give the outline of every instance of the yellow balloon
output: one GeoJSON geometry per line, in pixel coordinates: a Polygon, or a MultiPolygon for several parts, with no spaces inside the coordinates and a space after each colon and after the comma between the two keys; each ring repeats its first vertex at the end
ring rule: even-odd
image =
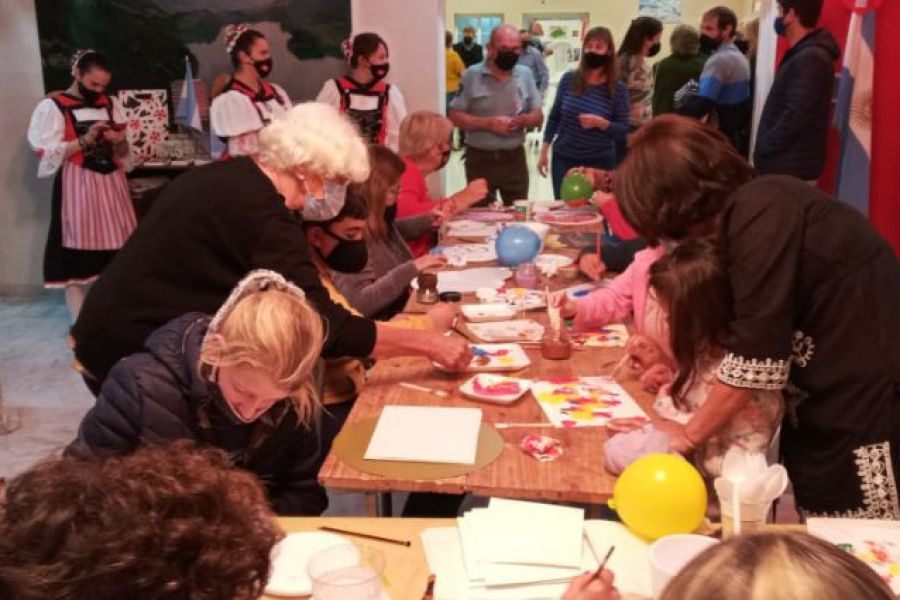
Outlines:
{"type": "Polygon", "coordinates": [[[640,458],[627,467],[617,480],[609,507],[616,511],[624,524],[636,534],[651,541],[667,535],[693,532],[703,521],[707,504],[707,493],[701,474],[688,462],[679,456],[668,454],[654,454],[640,458]]]}

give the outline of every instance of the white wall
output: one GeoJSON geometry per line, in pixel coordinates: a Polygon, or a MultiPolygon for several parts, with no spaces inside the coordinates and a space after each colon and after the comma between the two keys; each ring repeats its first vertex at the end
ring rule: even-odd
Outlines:
{"type": "Polygon", "coordinates": [[[32,0],[0,0],[0,79],[2,83],[2,109],[0,113],[0,151],[0,295],[21,294],[39,289],[42,282],[41,264],[49,219],[51,181],[36,179],[37,160],[27,144],[26,133],[32,110],[44,94],[34,4],[32,0]]]}
{"type": "Polygon", "coordinates": [[[381,35],[389,46],[391,69],[387,81],[396,85],[403,93],[408,109],[443,111],[445,101],[444,56],[444,0],[351,0],[351,21],[353,34],[368,31],[374,31],[381,35]]]}

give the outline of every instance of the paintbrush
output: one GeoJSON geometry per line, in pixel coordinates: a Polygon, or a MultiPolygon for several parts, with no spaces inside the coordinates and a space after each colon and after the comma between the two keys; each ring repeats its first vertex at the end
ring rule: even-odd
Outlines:
{"type": "Polygon", "coordinates": [[[359,537],[389,543],[410,547],[412,542],[406,540],[384,537],[366,533],[347,530],[326,526],[322,526],[318,529],[325,531],[359,537]]]}
{"type": "Polygon", "coordinates": [[[592,581],[598,578],[604,569],[610,558],[616,546],[612,545],[604,558],[601,562],[597,570],[593,574],[590,581],[592,581]]]}

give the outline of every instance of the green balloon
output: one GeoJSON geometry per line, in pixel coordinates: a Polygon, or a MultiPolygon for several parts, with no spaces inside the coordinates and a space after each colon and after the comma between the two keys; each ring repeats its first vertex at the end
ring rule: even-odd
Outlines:
{"type": "Polygon", "coordinates": [[[567,201],[574,200],[587,200],[592,196],[594,191],[590,180],[583,173],[573,173],[564,178],[561,185],[561,195],[562,199],[567,201]]]}

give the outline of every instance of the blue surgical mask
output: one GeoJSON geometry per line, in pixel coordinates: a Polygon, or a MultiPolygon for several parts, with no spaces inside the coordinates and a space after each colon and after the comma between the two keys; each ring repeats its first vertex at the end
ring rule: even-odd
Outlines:
{"type": "Polygon", "coordinates": [[[345,201],[347,188],[346,184],[342,184],[331,181],[325,181],[324,186],[324,197],[320,198],[308,193],[302,210],[303,220],[314,221],[324,221],[329,220],[337,216],[343,207],[345,201]]]}

